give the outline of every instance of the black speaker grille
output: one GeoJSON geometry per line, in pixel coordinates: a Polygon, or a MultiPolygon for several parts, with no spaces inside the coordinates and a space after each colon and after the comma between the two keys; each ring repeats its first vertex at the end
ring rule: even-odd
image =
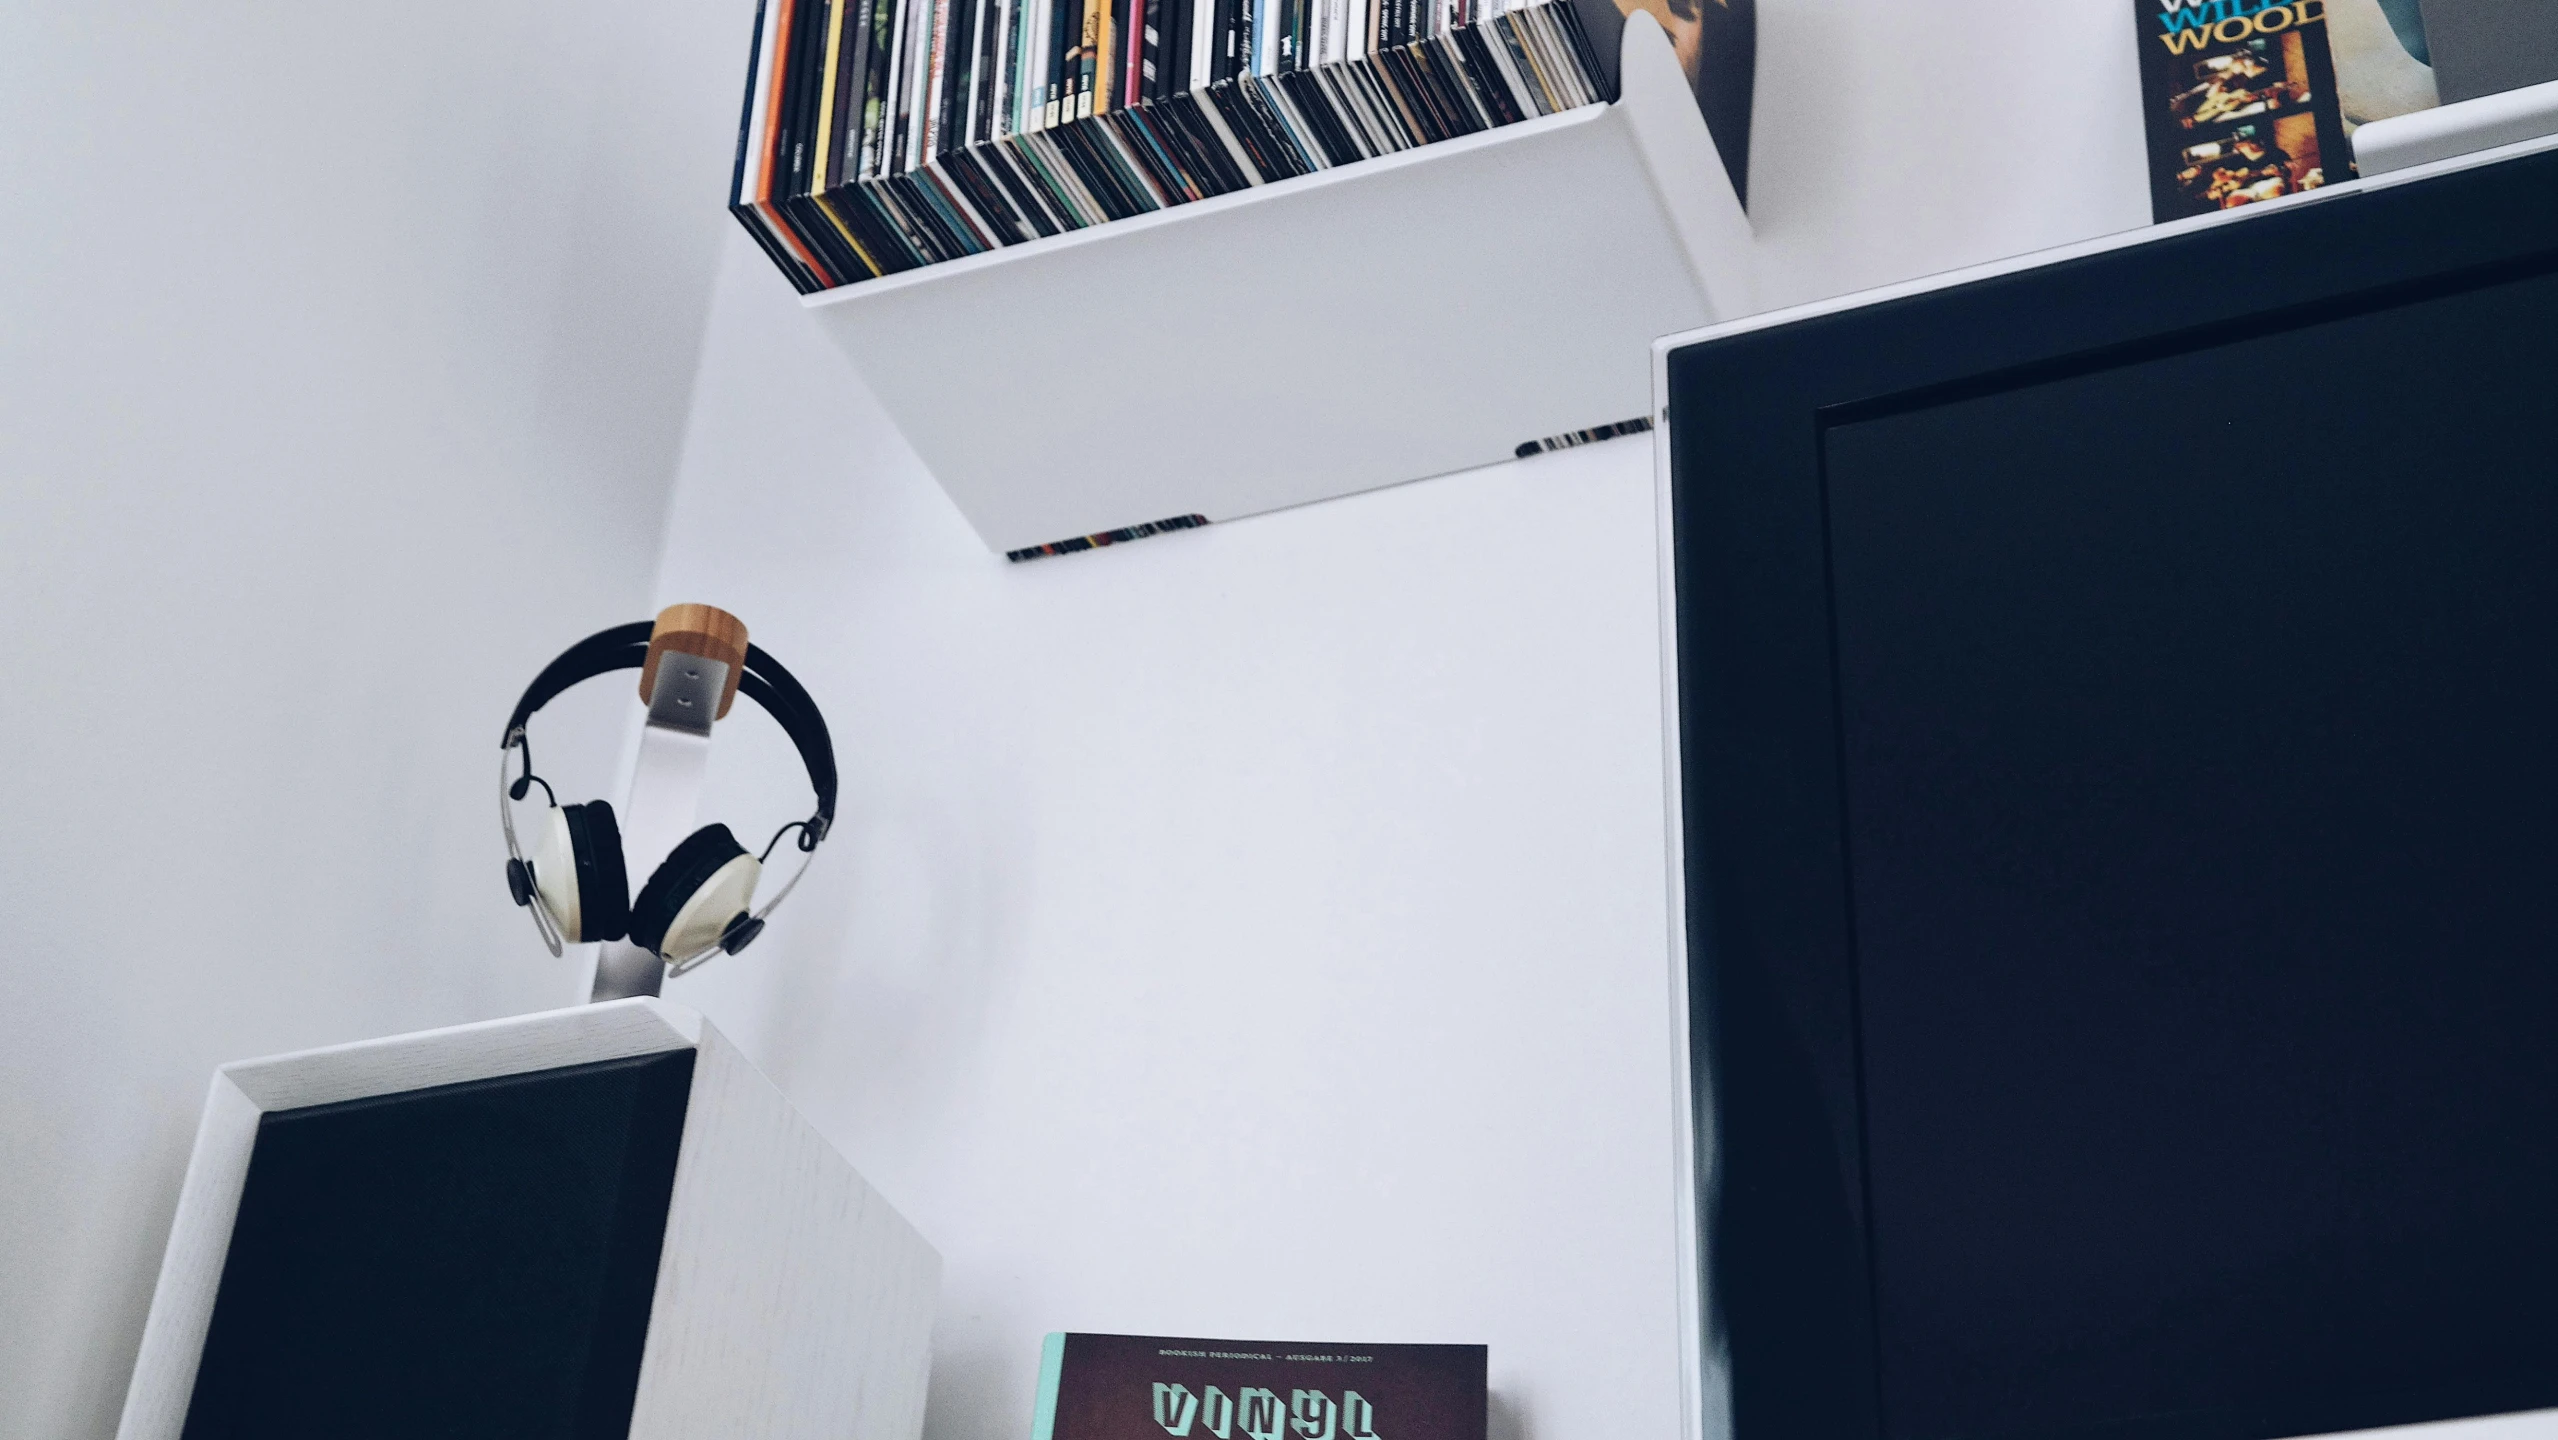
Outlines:
{"type": "Polygon", "coordinates": [[[695,1055],[683,1050],[266,1114],[261,1122],[185,1427],[185,1440],[446,1440],[599,1440],[628,1432],[695,1055]]]}

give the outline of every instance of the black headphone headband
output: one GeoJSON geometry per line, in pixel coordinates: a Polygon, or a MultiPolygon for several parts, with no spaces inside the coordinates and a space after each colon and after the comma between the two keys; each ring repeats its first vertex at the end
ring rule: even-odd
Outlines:
{"type": "MultiPolygon", "coordinates": [[[[749,644],[738,690],[764,709],[783,728],[799,752],[817,799],[817,812],[809,827],[811,845],[831,828],[836,806],[838,777],[827,727],[813,700],[790,672],[765,651],[749,644]]],[[[531,715],[576,683],[615,671],[642,668],[655,624],[643,621],[607,629],[577,643],[544,667],[524,693],[508,720],[501,749],[519,744],[531,715]]]]}

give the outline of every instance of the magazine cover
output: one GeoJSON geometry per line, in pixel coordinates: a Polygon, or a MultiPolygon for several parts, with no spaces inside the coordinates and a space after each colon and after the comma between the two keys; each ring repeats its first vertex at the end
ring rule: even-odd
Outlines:
{"type": "Polygon", "coordinates": [[[2355,175],[2349,136],[2362,123],[2433,106],[2437,100],[2416,0],[2136,0],[2154,218],[2163,222],[2313,189],[2355,175]]]}
{"type": "Polygon", "coordinates": [[[1486,1348],[1478,1345],[1351,1345],[1190,1339],[1089,1334],[1050,1334],[1045,1342],[1032,1440],[1413,1440],[1486,1440],[1486,1348]]]}

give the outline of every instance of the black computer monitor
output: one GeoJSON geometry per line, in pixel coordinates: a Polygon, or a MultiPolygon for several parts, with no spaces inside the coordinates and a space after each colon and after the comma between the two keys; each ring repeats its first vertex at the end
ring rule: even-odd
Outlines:
{"type": "Polygon", "coordinates": [[[1736,1440],[2269,1437],[2558,1405],[2558,152],[2361,188],[1707,338],[1667,356],[1681,807],[1710,1342],[1728,1368],[1736,1440]]]}

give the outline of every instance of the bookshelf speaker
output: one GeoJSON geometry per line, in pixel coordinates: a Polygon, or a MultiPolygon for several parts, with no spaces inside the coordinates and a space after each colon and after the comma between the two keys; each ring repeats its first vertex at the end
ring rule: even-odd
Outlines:
{"type": "Polygon", "coordinates": [[[215,1076],[119,1432],[127,1440],[298,1440],[302,1437],[518,1437],[527,1440],[736,1435],[910,1440],[919,1433],[938,1257],[707,1022],[647,998],[224,1066],[215,1076]]]}

